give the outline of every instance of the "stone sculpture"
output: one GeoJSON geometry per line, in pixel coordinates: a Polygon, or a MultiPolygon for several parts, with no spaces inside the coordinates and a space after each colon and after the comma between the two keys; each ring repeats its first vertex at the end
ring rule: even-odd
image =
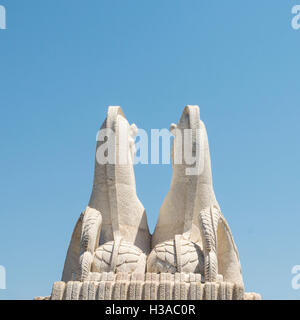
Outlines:
{"type": "MultiPolygon", "coordinates": [[[[145,210],[137,196],[135,182],[133,166],[134,148],[134,139],[137,129],[134,124],[130,126],[120,107],[109,107],[107,117],[101,128],[103,130],[109,129],[108,134],[114,134],[112,148],[111,152],[117,157],[112,163],[100,164],[96,158],[93,189],[88,207],[81,215],[75,227],[67,255],[63,272],[62,281],[78,280],[83,281],[87,279],[90,272],[145,272],[146,264],[146,256],[150,249],[150,237],[145,210]],[[126,164],[118,160],[121,136],[121,131],[128,134],[128,139],[124,139],[128,156],[126,164]]],[[[105,142],[98,141],[97,149],[105,142]]]]}
{"type": "MultiPolygon", "coordinates": [[[[161,208],[158,221],[152,239],[153,250],[148,259],[148,272],[166,272],[170,269],[179,272],[192,272],[200,273],[204,276],[206,281],[214,282],[218,278],[243,286],[240,263],[237,250],[230,230],[217,202],[213,189],[210,156],[208,141],[205,125],[200,119],[200,111],[198,106],[186,106],[178,125],[171,125],[171,131],[176,132],[173,147],[185,148],[183,130],[191,129],[192,136],[191,143],[196,157],[204,159],[195,163],[199,172],[192,175],[187,175],[187,169],[192,167],[183,160],[182,163],[176,164],[173,158],[173,175],[170,189],[161,208]],[[179,137],[184,143],[176,143],[179,137]]],[[[174,159],[174,149],[172,155],[174,159]]]]}
{"type": "MultiPolygon", "coordinates": [[[[137,132],[136,126],[128,123],[120,107],[109,107],[107,117],[101,128],[107,131],[107,139],[113,137],[112,149],[115,161],[111,163],[99,163],[96,152],[94,183],[89,205],[79,218],[73,232],[65,263],[61,282],[54,283],[51,296],[52,300],[103,299],[160,300],[185,299],[191,300],[236,299],[247,299],[254,300],[261,299],[260,295],[255,293],[245,293],[238,253],[230,230],[217,202],[213,189],[210,156],[207,134],[204,123],[200,119],[200,111],[198,106],[186,106],[177,125],[172,124],[170,129],[174,136],[172,151],[173,174],[170,189],[162,205],[153,237],[149,233],[145,211],[136,194],[136,190],[133,166],[133,159],[135,154],[134,137],[137,132]],[[188,148],[191,152],[191,156],[196,160],[193,165],[185,157],[180,163],[178,155],[183,155],[188,148]],[[122,150],[126,160],[119,159],[122,150]],[[187,140],[183,139],[187,130],[189,134],[187,140]]],[[[106,141],[102,140],[97,142],[97,151],[106,141]]]]}

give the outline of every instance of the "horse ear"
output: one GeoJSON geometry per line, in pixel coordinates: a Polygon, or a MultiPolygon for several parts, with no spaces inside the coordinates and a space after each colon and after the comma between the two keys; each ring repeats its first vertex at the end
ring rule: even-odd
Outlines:
{"type": "Polygon", "coordinates": [[[133,138],[134,137],[137,135],[138,131],[138,130],[137,126],[133,123],[130,127],[130,134],[133,138]]]}
{"type": "Polygon", "coordinates": [[[169,131],[174,135],[175,135],[175,129],[177,129],[177,125],[173,123],[170,125],[169,131]]]}

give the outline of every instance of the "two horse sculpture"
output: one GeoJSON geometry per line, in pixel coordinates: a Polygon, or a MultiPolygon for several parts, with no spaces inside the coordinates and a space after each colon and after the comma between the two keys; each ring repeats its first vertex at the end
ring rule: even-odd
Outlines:
{"type": "Polygon", "coordinates": [[[133,165],[133,159],[135,155],[134,138],[137,132],[136,126],[128,123],[120,107],[109,107],[107,117],[101,128],[107,131],[106,139],[97,142],[97,151],[112,137],[111,151],[115,160],[113,163],[95,161],[95,168],[93,188],[88,206],[78,219],[70,243],[63,272],[62,281],[86,281],[91,273],[113,272],[142,273],[190,273],[201,274],[206,282],[224,281],[243,286],[239,257],[231,232],[217,202],[213,188],[208,140],[205,126],[201,120],[199,106],[186,106],[177,125],[171,125],[171,132],[175,135],[172,150],[173,175],[170,189],[162,205],[156,227],[152,237],[149,232],[145,210],[137,196],[133,165]],[[174,155],[181,153],[185,147],[190,147],[196,159],[198,174],[187,174],[187,170],[192,166],[186,160],[179,163],[174,160],[174,155]],[[190,129],[191,137],[189,146],[180,143],[185,129],[190,129]],[[120,161],[120,149],[125,150],[125,161],[120,161]]]}

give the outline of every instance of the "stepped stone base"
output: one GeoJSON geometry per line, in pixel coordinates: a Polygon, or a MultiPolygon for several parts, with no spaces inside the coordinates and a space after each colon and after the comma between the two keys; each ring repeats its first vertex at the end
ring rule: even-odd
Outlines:
{"type": "MultiPolygon", "coordinates": [[[[140,274],[114,273],[100,273],[95,274],[91,273],[89,279],[83,282],[76,281],[62,282],[55,282],[52,289],[51,300],[261,300],[261,296],[256,293],[244,293],[244,288],[229,282],[205,282],[200,274],[191,274],[177,273],[173,274],[163,273],[159,274],[153,273],[140,274]]],[[[44,298],[49,300],[49,297],[44,298]]]]}

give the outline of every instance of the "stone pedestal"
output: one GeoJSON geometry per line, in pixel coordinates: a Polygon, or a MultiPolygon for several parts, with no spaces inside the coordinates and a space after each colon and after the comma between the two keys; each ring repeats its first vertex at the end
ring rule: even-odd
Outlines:
{"type": "Polygon", "coordinates": [[[89,280],[82,282],[77,281],[61,282],[55,282],[52,289],[51,300],[261,300],[260,295],[255,293],[244,293],[243,287],[229,282],[205,282],[200,274],[193,274],[177,273],[173,274],[163,273],[159,274],[155,273],[138,274],[118,273],[107,273],[95,274],[91,273],[89,280]]]}

